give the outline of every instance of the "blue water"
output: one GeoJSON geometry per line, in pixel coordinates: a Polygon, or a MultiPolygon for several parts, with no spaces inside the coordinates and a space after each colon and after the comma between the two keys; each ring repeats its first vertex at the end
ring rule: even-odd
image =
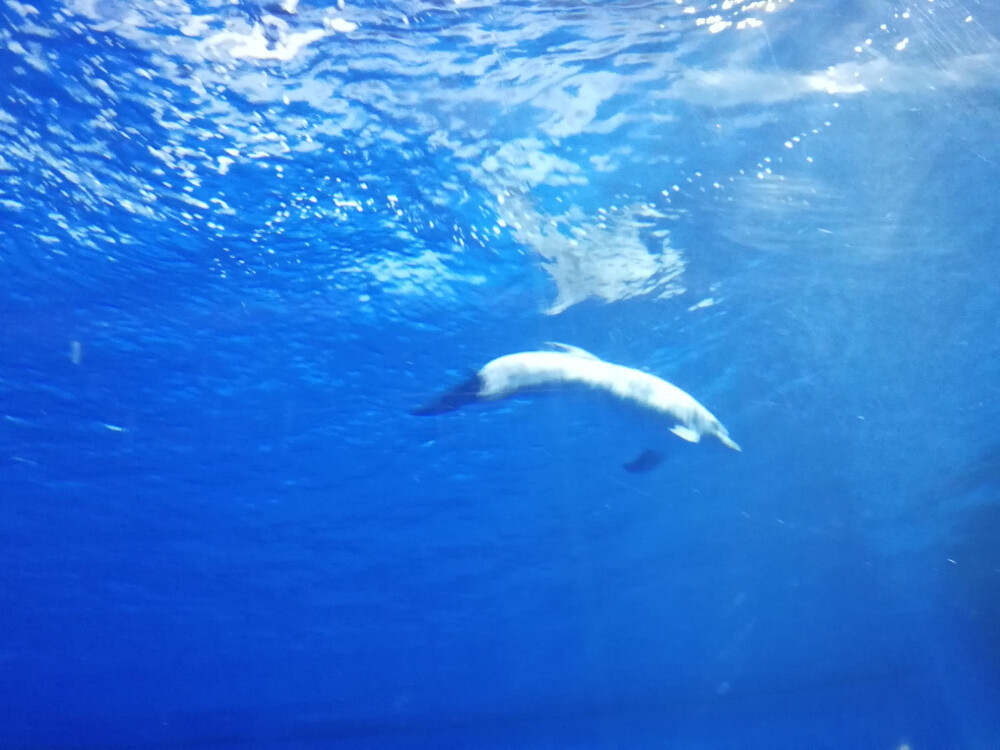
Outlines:
{"type": "Polygon", "coordinates": [[[1000,256],[997,245],[1000,169],[1000,14],[991,2],[523,2],[390,0],[357,5],[302,1],[294,11],[251,2],[2,1],[0,16],[0,748],[850,748],[1000,748],[1000,256]],[[561,341],[677,383],[717,415],[744,450],[736,454],[709,437],[694,446],[588,393],[535,395],[423,418],[409,413],[500,354],[537,349],[561,341]],[[622,468],[649,447],[663,452],[661,465],[640,474],[622,468]]]}

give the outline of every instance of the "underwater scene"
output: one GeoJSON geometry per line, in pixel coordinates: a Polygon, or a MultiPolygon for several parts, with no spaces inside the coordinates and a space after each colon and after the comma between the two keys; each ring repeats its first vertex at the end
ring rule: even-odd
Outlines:
{"type": "Polygon", "coordinates": [[[0,750],[483,748],[487,750],[989,750],[1000,745],[1000,5],[983,0],[0,0],[0,750]]]}

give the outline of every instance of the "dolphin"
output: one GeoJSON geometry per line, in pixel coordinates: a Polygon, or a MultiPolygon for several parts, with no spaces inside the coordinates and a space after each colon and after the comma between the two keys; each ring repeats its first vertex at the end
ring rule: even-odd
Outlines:
{"type": "MultiPolygon", "coordinates": [[[[687,441],[697,444],[704,435],[712,436],[734,451],[741,451],[739,445],[730,438],[727,430],[711,412],[687,392],[656,376],[633,368],[605,361],[578,347],[549,341],[552,350],[520,352],[499,357],[487,363],[468,380],[411,413],[420,416],[433,415],[453,411],[467,404],[500,400],[522,393],[561,386],[580,385],[605,392],[650,412],[662,415],[674,423],[669,432],[687,441]]],[[[655,464],[654,453],[648,452],[625,468],[642,472],[655,464]]]]}

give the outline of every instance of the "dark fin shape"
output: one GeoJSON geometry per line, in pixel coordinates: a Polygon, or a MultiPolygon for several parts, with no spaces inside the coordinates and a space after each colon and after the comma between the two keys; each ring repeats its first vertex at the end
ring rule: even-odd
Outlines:
{"type": "Polygon", "coordinates": [[[633,460],[627,463],[623,464],[623,468],[630,473],[644,473],[658,466],[663,458],[661,453],[651,449],[647,449],[633,460]]]}
{"type": "Polygon", "coordinates": [[[296,10],[293,6],[290,10],[285,3],[279,2],[273,2],[264,5],[262,9],[266,12],[276,16],[281,15],[288,16],[292,16],[296,15],[296,10]]]}
{"type": "Polygon", "coordinates": [[[478,374],[474,374],[471,378],[440,396],[435,400],[410,412],[412,415],[419,416],[435,415],[452,411],[479,400],[478,395],[482,386],[481,381],[478,374]]]}

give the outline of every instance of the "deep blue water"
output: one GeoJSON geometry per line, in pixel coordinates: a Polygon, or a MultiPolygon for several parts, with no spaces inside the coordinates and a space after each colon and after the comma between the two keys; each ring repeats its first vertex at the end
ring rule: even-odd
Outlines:
{"type": "Polygon", "coordinates": [[[1000,185],[1000,13],[991,2],[847,0],[758,3],[389,1],[347,6],[303,0],[294,13],[252,2],[73,0],[34,4],[2,0],[0,21],[0,748],[880,748],[1000,748],[1000,255],[997,244],[1000,185]],[[691,445],[595,394],[540,394],[419,418],[409,413],[498,355],[539,348],[560,341],[677,383],[717,415],[744,450],[736,454],[710,438],[691,445]],[[661,465],[641,474],[622,467],[650,446],[663,452],[661,465]]]}

